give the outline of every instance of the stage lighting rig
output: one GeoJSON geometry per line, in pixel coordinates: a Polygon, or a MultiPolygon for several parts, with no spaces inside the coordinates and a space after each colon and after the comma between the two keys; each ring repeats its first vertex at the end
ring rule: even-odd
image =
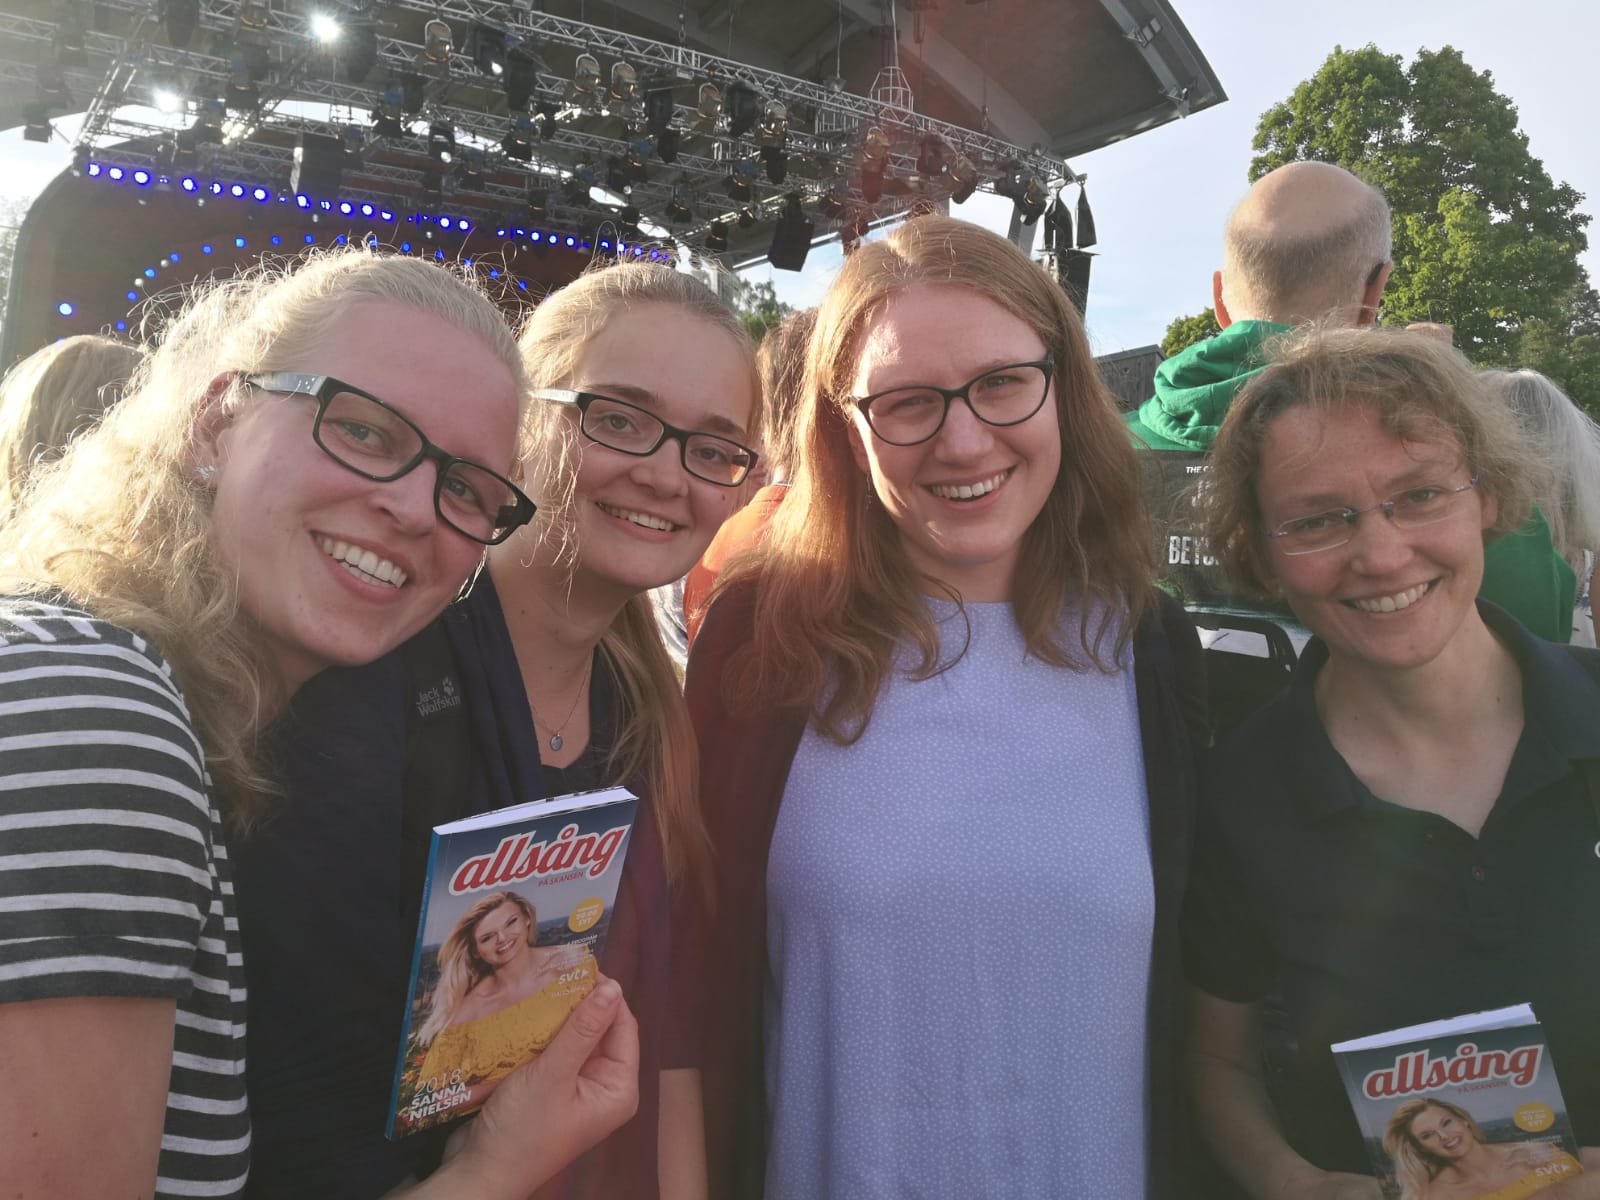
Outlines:
{"type": "Polygon", "coordinates": [[[422,68],[436,78],[445,79],[450,75],[453,46],[453,33],[448,23],[436,18],[428,21],[424,27],[422,68]]]}
{"type": "Polygon", "coordinates": [[[548,215],[549,192],[544,188],[538,187],[529,189],[527,196],[527,205],[529,213],[535,218],[542,219],[548,215]]]}
{"type": "Polygon", "coordinates": [[[481,24],[476,24],[469,33],[467,45],[467,54],[483,74],[499,78],[505,73],[507,60],[507,36],[505,31],[481,24]]]}
{"type": "Polygon", "coordinates": [[[570,102],[591,110],[598,109],[600,101],[599,91],[600,69],[598,59],[592,54],[586,52],[578,55],[575,60],[573,78],[568,88],[567,98],[570,102]]]}
{"type": "Polygon", "coordinates": [[[270,0],[239,0],[236,10],[235,21],[235,33],[258,34],[264,32],[270,20],[271,9],[270,0]]]}
{"type": "Polygon", "coordinates": [[[53,50],[57,62],[63,66],[85,67],[89,64],[85,43],[86,24],[82,0],[61,0],[57,28],[53,41],[53,50]]]}
{"type": "Polygon", "coordinates": [[[753,196],[753,185],[757,169],[754,161],[745,159],[735,161],[723,183],[724,192],[732,199],[738,201],[750,201],[753,196]]]}
{"type": "Polygon", "coordinates": [[[814,223],[804,212],[799,194],[790,193],[778,218],[767,257],[774,268],[794,271],[803,270],[814,232],[814,223]]]}
{"type": "Polygon", "coordinates": [[[519,115],[514,117],[501,143],[502,149],[508,159],[527,163],[532,161],[533,155],[532,146],[538,135],[536,128],[531,118],[525,115],[519,115]]]}
{"type": "Polygon", "coordinates": [[[952,184],[951,199],[959,205],[970,198],[978,186],[979,178],[975,164],[965,153],[957,152],[948,164],[948,176],[952,184]]]}
{"type": "Polygon", "coordinates": [[[609,98],[611,111],[615,113],[624,111],[632,107],[638,101],[639,91],[636,70],[629,62],[619,61],[612,65],[610,76],[609,98]]]}
{"type": "Polygon", "coordinates": [[[36,102],[48,108],[64,108],[72,105],[72,98],[68,87],[64,70],[60,63],[48,59],[39,63],[36,69],[36,102]]]}
{"type": "Polygon", "coordinates": [[[382,98],[372,111],[373,131],[377,136],[394,138],[405,137],[409,132],[404,120],[399,99],[400,94],[399,89],[391,88],[385,91],[382,98]]]}
{"type": "Polygon", "coordinates": [[[1049,198],[1043,183],[1024,166],[1015,160],[1008,160],[1002,167],[1002,174],[995,184],[995,193],[1013,201],[1015,217],[1025,226],[1032,226],[1046,210],[1049,198]]]}
{"type": "Polygon", "coordinates": [[[880,125],[870,125],[863,135],[861,154],[861,188],[864,199],[870,204],[875,203],[881,198],[884,188],[884,180],[891,143],[888,135],[880,125]]]}
{"type": "Polygon", "coordinates": [[[52,127],[49,121],[48,107],[42,104],[36,103],[24,106],[22,111],[24,128],[22,133],[25,141],[40,143],[49,143],[52,138],[52,127]]]}
{"type": "Polygon", "coordinates": [[[536,64],[533,58],[525,51],[518,47],[513,47],[508,51],[502,83],[507,99],[508,110],[515,112],[524,112],[529,109],[533,92],[537,84],[536,64]]]}
{"type": "Polygon", "coordinates": [[[535,109],[538,117],[538,126],[541,138],[547,141],[555,139],[557,132],[556,116],[558,110],[554,104],[547,102],[540,102],[535,109]]]}
{"type": "Polygon", "coordinates": [[[328,12],[314,10],[308,18],[308,29],[313,39],[321,45],[330,46],[340,41],[342,36],[342,27],[340,21],[328,12]]]}
{"type": "Polygon", "coordinates": [[[710,252],[719,254],[728,251],[728,239],[726,223],[717,220],[710,225],[705,241],[705,249],[710,252]]]}
{"type": "Polygon", "coordinates": [[[697,198],[694,188],[686,183],[680,183],[673,190],[672,197],[662,213],[668,221],[679,224],[689,223],[693,219],[695,202],[697,198]]]}

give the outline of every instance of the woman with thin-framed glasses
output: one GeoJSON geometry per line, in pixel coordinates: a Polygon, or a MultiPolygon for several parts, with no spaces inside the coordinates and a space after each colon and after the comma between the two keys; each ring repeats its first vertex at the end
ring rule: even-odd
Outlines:
{"type": "Polygon", "coordinates": [[[718,884],[700,952],[685,959],[706,997],[703,1056],[712,1196],[780,1199],[873,1196],[1188,1196],[1175,1057],[1180,1011],[1176,916],[1184,882],[1196,755],[1204,739],[1198,644],[1180,609],[1156,596],[1136,461],[1066,294],[1009,241],[964,222],[925,215],[849,256],[816,315],[799,418],[799,467],[762,543],[726,566],[690,657],[687,691],[701,747],[701,778],[718,884]]]}
{"type": "MultiPolygon", "coordinates": [[[[1208,773],[1186,922],[1185,962],[1192,986],[1191,1079],[1196,1109],[1215,1154],[1254,1198],[1381,1196],[1329,1048],[1335,1041],[1527,1001],[1541,1020],[1587,1167],[1600,1162],[1600,1036],[1593,1018],[1600,975],[1600,654],[1550,645],[1478,596],[1486,539],[1512,535],[1527,518],[1538,459],[1506,407],[1450,346],[1414,333],[1313,332],[1287,344],[1232,404],[1215,445],[1202,507],[1213,553],[1248,592],[1283,599],[1312,634],[1290,687],[1219,746],[1208,773]],[[1258,1002],[1276,989],[1288,1013],[1269,1100],[1257,1028],[1258,1002]]],[[[1600,1195],[1585,1176],[1539,1193],[1552,1198],[1600,1195]]]]}
{"type": "MultiPolygon", "coordinates": [[[[211,286],[170,324],[109,419],[44,472],[0,537],[0,830],[0,1054],[8,1079],[0,1094],[5,1188],[29,1196],[242,1196],[252,1147],[245,1089],[246,1000],[231,849],[273,818],[280,799],[260,735],[313,675],[383,655],[437,616],[491,545],[531,518],[532,506],[510,479],[526,385],[515,345],[492,302],[460,277],[420,261],[353,250],[310,258],[291,274],[267,269],[211,286]]],[[[632,1020],[613,985],[598,991],[558,1052],[505,1088],[423,1195],[522,1196],[632,1111],[636,1054],[632,1020]]]]}
{"type": "MultiPolygon", "coordinates": [[[[641,799],[599,969],[619,983],[640,1027],[639,1109],[635,1118],[548,1184],[545,1196],[643,1199],[695,1195],[702,1175],[694,1046],[677,1031],[667,969],[675,960],[674,899],[706,883],[706,846],[695,794],[693,739],[676,673],[659,638],[647,592],[686,573],[732,506],[754,461],[758,387],[750,342],[733,314],[699,281],[661,265],[621,264],[592,271],[539,303],[519,340],[533,395],[528,446],[516,474],[540,508],[534,522],[493,547],[469,593],[390,661],[318,681],[299,708],[293,793],[284,818],[248,849],[242,866],[247,937],[263,950],[250,960],[265,999],[256,1006],[253,1089],[260,1133],[252,1200],[326,1193],[369,1200],[431,1166],[429,1133],[389,1142],[384,1135],[416,926],[403,916],[412,841],[446,818],[603,786],[628,785],[641,799]],[[418,759],[455,764],[442,780],[418,759]],[[410,822],[420,793],[427,821],[410,822]]],[[[323,439],[381,476],[397,430],[329,407],[323,439]]],[[[494,496],[492,488],[447,466],[440,511],[494,496]]],[[[532,1055],[544,1034],[538,1029],[507,1058],[532,1055]]]]}

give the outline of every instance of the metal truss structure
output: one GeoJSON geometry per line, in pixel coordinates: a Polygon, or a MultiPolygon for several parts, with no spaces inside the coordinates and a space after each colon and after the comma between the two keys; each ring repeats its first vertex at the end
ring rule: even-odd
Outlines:
{"type": "Polygon", "coordinates": [[[61,62],[61,22],[0,13],[0,79],[45,78],[45,63],[55,63],[50,81],[87,107],[76,150],[166,171],[223,175],[286,190],[299,134],[339,137],[344,147],[341,190],[424,212],[430,204],[503,226],[534,203],[544,224],[585,232],[627,207],[689,247],[721,253],[729,235],[747,258],[753,239],[738,236],[798,196],[824,233],[859,231],[919,205],[939,205],[974,189],[1035,198],[1079,178],[1060,157],[917,114],[903,75],[891,66],[865,96],[694,49],[509,4],[474,0],[354,0],[356,7],[337,7],[346,44],[334,51],[314,38],[307,0],[188,0],[197,27],[188,49],[171,46],[163,18],[177,0],[96,0],[96,29],[81,29],[83,52],[61,62]],[[483,40],[516,58],[528,89],[527,110],[510,108],[503,79],[467,50],[483,40]],[[758,108],[758,118],[735,136],[728,113],[698,103],[705,84],[758,108]],[[426,130],[449,125],[456,141],[448,162],[430,151],[426,130]],[[352,78],[350,44],[361,40],[371,66],[352,78]],[[418,37],[433,22],[445,22],[450,47],[418,37]],[[158,91],[183,97],[177,112],[157,113],[158,91]],[[506,152],[507,134],[516,131],[527,159],[506,152]],[[620,89],[607,87],[616,64],[627,64],[620,89]],[[374,115],[388,116],[389,137],[374,132],[374,115]],[[201,121],[206,106],[223,120],[201,121]]]}

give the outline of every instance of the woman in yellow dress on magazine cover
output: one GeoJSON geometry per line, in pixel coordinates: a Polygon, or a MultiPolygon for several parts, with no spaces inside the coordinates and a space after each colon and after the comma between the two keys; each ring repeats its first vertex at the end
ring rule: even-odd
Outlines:
{"type": "Polygon", "coordinates": [[[418,1037],[428,1049],[420,1079],[444,1085],[459,1081],[468,1086],[472,1103],[481,1102],[499,1081],[545,1048],[579,1002],[596,984],[597,962],[585,945],[537,947],[538,923],[535,907],[524,897],[512,891],[498,891],[480,899],[463,914],[439,949],[440,978],[434,992],[431,1011],[418,1037]]]}
{"type": "Polygon", "coordinates": [[[1383,1148],[1394,1162],[1403,1200],[1524,1200],[1551,1184],[1581,1172],[1581,1164],[1559,1147],[1541,1142],[1500,1144],[1488,1143],[1474,1117],[1453,1103],[1432,1098],[1417,1098],[1402,1103],[1388,1119],[1383,1148]]]}

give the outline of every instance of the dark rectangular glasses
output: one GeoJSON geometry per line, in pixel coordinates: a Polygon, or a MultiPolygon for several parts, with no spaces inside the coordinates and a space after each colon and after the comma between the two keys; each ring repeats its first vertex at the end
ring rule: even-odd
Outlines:
{"type": "Polygon", "coordinates": [[[243,376],[244,384],[270,392],[307,395],[318,401],[312,439],[328,456],[347,469],[372,481],[387,482],[402,478],[426,460],[437,464],[434,500],[437,514],[445,524],[472,540],[489,545],[498,544],[535,515],[535,505],[507,478],[479,463],[452,455],[428,440],[419,427],[402,413],[371,394],[329,376],[279,372],[243,376]]]}
{"type": "Polygon", "coordinates": [[[931,385],[898,387],[854,399],[855,404],[863,413],[874,435],[888,444],[903,446],[916,445],[933,438],[945,424],[952,401],[962,399],[978,420],[995,427],[1015,426],[1032,417],[1043,406],[1054,370],[1054,361],[1043,360],[992,367],[959,388],[947,389],[931,385]]]}
{"type": "Polygon", "coordinates": [[[679,443],[682,466],[693,476],[720,486],[733,487],[742,483],[759,458],[757,452],[727,437],[673,426],[641,406],[600,394],[562,389],[545,389],[534,392],[536,399],[577,406],[581,412],[580,429],[587,438],[603,446],[630,455],[645,457],[655,453],[669,438],[679,443]]]}

